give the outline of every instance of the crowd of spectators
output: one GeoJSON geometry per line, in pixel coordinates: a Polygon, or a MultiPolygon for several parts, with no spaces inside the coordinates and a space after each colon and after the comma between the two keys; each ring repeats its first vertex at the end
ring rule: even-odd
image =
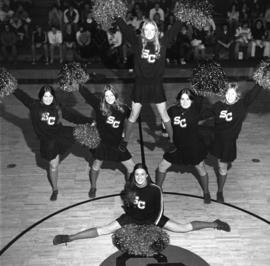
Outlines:
{"type": "MultiPolygon", "coordinates": [[[[5,62],[9,60],[16,61],[21,45],[26,44],[26,47],[31,47],[32,65],[41,60],[46,64],[75,60],[87,63],[102,61],[105,65],[113,67],[132,65],[132,54],[129,43],[123,38],[120,30],[114,24],[110,30],[105,31],[94,21],[92,11],[93,1],[89,0],[74,1],[70,0],[56,0],[47,13],[47,20],[41,25],[33,25],[29,11],[34,3],[30,0],[1,0],[0,5],[0,18],[1,28],[0,41],[2,57],[5,62]]],[[[211,58],[217,60],[227,59],[232,60],[242,60],[250,58],[270,58],[270,4],[262,0],[232,0],[228,9],[218,16],[218,21],[214,15],[210,25],[200,30],[196,29],[190,25],[183,24],[181,30],[167,51],[167,63],[184,65],[188,62],[211,58]]],[[[128,11],[125,19],[130,28],[139,34],[143,21],[148,18],[152,19],[157,23],[161,36],[174,24],[176,20],[173,11],[177,0],[128,0],[128,11]]]]}

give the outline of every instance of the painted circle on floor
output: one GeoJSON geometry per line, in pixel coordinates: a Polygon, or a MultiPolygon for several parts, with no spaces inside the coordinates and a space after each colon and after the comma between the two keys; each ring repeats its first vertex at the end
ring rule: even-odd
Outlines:
{"type": "Polygon", "coordinates": [[[209,266],[209,264],[203,259],[201,257],[190,251],[177,246],[169,245],[162,253],[167,260],[167,262],[159,262],[155,259],[151,257],[152,258],[130,258],[126,260],[120,257],[124,255],[120,251],[116,252],[104,260],[99,266],[156,266],[160,265],[177,266],[209,266]]]}

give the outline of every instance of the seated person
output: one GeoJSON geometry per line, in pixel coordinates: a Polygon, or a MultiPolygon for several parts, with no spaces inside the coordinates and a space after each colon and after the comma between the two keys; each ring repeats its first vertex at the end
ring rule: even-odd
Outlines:
{"type": "Polygon", "coordinates": [[[52,28],[51,29],[48,33],[48,40],[50,51],[50,63],[53,63],[54,61],[54,52],[55,48],[58,48],[59,50],[59,60],[61,64],[63,61],[63,50],[62,46],[63,44],[63,40],[62,31],[58,30],[54,25],[50,27],[52,28]]]}
{"type": "Polygon", "coordinates": [[[32,64],[36,64],[36,50],[38,49],[42,49],[44,54],[45,60],[45,64],[48,64],[49,62],[48,49],[47,43],[48,43],[47,33],[42,29],[43,28],[39,25],[38,24],[32,34],[32,46],[31,44],[32,52],[32,64]]]}

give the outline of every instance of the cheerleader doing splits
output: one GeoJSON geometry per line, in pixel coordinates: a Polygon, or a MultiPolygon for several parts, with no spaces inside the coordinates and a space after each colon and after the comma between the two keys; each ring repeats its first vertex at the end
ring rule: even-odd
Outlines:
{"type": "Polygon", "coordinates": [[[214,117],[214,131],[215,137],[209,152],[217,158],[218,166],[218,182],[217,201],[223,203],[224,201],[223,190],[227,177],[228,164],[236,160],[237,152],[236,142],[238,137],[249,106],[255,99],[260,92],[262,87],[257,84],[241,98],[238,89],[238,83],[229,83],[224,99],[215,103],[210,109],[205,111],[204,117],[214,117]]]}
{"type": "Polygon", "coordinates": [[[69,126],[63,126],[61,122],[62,117],[69,121],[77,124],[82,123],[92,122],[92,119],[77,115],[73,116],[57,103],[54,90],[51,86],[45,85],[40,89],[37,100],[32,98],[22,90],[18,88],[13,93],[19,101],[20,100],[30,111],[30,115],[33,127],[36,134],[40,141],[40,153],[42,157],[49,162],[49,179],[53,190],[50,198],[51,202],[57,200],[58,190],[57,182],[58,180],[58,171],[60,156],[66,153],[70,149],[74,142],[73,133],[73,127],[69,126]]]}
{"type": "Polygon", "coordinates": [[[153,224],[173,232],[185,233],[186,232],[208,228],[213,228],[230,232],[230,226],[225,222],[218,220],[211,222],[197,221],[193,221],[189,223],[183,224],[174,221],[170,219],[163,214],[163,197],[161,189],[157,185],[153,184],[146,168],[147,167],[140,163],[135,165],[134,170],[131,176],[130,181],[125,187],[123,194],[124,202],[124,207],[125,213],[112,222],[104,226],[91,228],[75,234],[69,235],[56,235],[53,240],[53,244],[55,245],[81,239],[94,238],[103,235],[110,234],[121,228],[123,226],[128,224],[145,225],[153,224]],[[129,197],[129,193],[135,194],[135,197],[129,197]]]}
{"type": "Polygon", "coordinates": [[[79,92],[85,98],[86,102],[90,104],[95,111],[97,128],[101,139],[101,143],[96,149],[92,150],[93,155],[95,159],[92,166],[89,174],[91,187],[88,194],[90,198],[94,198],[96,195],[96,185],[99,171],[104,160],[106,161],[121,162],[126,167],[128,175],[126,177],[127,180],[134,167],[135,166],[130,153],[126,148],[124,151],[120,151],[118,147],[121,141],[126,119],[128,118],[130,111],[128,107],[120,102],[118,94],[115,88],[111,85],[105,85],[101,99],[100,99],[90,92],[84,87],[80,85],[79,92]]]}
{"type": "Polygon", "coordinates": [[[176,97],[177,103],[169,108],[168,111],[169,116],[172,122],[174,143],[177,149],[173,153],[166,152],[163,156],[163,158],[158,167],[156,178],[156,184],[161,187],[165,179],[167,169],[173,164],[194,165],[200,177],[200,184],[203,190],[204,196],[204,203],[209,204],[211,199],[208,187],[208,174],[205,167],[204,160],[207,154],[207,148],[199,132],[199,127],[198,123],[201,118],[200,116],[203,97],[195,97],[194,93],[189,88],[183,88],[176,97]]]}
{"type": "Polygon", "coordinates": [[[134,61],[135,83],[132,93],[132,110],[127,123],[124,140],[121,142],[120,149],[125,149],[126,146],[131,134],[133,125],[136,121],[142,108],[142,103],[155,103],[164,125],[169,136],[170,144],[169,150],[174,150],[175,148],[173,144],[173,133],[170,119],[166,109],[166,99],[163,86],[163,78],[165,66],[166,49],[180,29],[181,23],[177,22],[168,30],[162,38],[160,38],[160,33],[155,22],[151,20],[146,20],[143,24],[141,32],[141,36],[138,37],[134,31],[120,18],[116,18],[116,22],[127,41],[130,43],[134,52],[134,61]]]}

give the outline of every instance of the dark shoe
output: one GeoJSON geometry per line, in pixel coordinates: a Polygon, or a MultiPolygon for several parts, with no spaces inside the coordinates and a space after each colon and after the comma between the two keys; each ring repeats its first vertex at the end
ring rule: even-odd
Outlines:
{"type": "Polygon", "coordinates": [[[204,203],[206,204],[210,204],[211,202],[211,198],[210,193],[204,193],[204,203]]]}
{"type": "Polygon", "coordinates": [[[217,192],[217,202],[222,203],[224,203],[224,199],[223,192],[217,192]]]}
{"type": "Polygon", "coordinates": [[[70,242],[70,239],[68,235],[56,235],[53,240],[53,244],[56,245],[58,245],[64,243],[70,242]]]}
{"type": "Polygon", "coordinates": [[[90,189],[88,193],[89,198],[95,198],[96,196],[96,188],[90,188],[90,189]]]}
{"type": "Polygon", "coordinates": [[[128,145],[127,141],[121,140],[120,145],[119,143],[118,149],[122,152],[126,152],[127,150],[127,143],[128,145]]]}
{"type": "Polygon", "coordinates": [[[57,199],[58,194],[58,190],[54,190],[51,195],[50,200],[51,201],[56,201],[57,199]]]}
{"type": "Polygon", "coordinates": [[[168,148],[167,152],[170,153],[172,153],[176,151],[177,149],[174,143],[170,142],[168,148]]]}
{"type": "Polygon", "coordinates": [[[231,230],[231,229],[228,223],[222,221],[218,219],[213,222],[217,224],[216,230],[217,229],[218,230],[222,230],[228,232],[232,231],[231,230]]]}

